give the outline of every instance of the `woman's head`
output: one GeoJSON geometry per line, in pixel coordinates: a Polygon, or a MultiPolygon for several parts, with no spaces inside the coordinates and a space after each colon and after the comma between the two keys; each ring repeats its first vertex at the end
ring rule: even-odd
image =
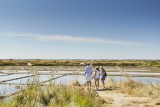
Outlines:
{"type": "Polygon", "coordinates": [[[103,72],[106,72],[104,68],[102,67],[104,66],[100,66],[100,70],[103,72]]]}
{"type": "Polygon", "coordinates": [[[101,66],[98,68],[101,70],[103,70],[103,67],[101,66]]]}
{"type": "Polygon", "coordinates": [[[96,70],[99,70],[99,67],[97,65],[96,70]]]}

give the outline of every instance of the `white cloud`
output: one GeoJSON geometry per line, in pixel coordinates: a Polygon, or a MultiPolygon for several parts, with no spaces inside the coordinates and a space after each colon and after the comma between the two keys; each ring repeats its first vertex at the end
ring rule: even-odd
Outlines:
{"type": "Polygon", "coordinates": [[[146,44],[134,42],[130,41],[126,41],[114,40],[101,38],[89,37],[84,37],[80,36],[82,37],[78,36],[80,37],[76,36],[64,35],[51,35],[39,34],[23,33],[22,33],[9,32],[5,33],[2,35],[9,36],[23,38],[29,40],[44,41],[58,41],[73,42],[79,42],[90,43],[105,44],[121,45],[135,45],[139,46],[144,45],[146,44]]]}

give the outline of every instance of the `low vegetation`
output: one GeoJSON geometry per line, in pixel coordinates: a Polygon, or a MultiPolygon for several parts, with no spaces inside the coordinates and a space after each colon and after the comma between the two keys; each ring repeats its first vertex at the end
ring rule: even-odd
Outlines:
{"type": "MultiPolygon", "coordinates": [[[[73,82],[72,85],[59,85],[51,84],[51,83],[48,85],[42,86],[35,81],[34,81],[32,85],[28,85],[28,88],[27,88],[19,94],[14,97],[9,101],[6,102],[0,101],[1,107],[101,107],[111,104],[107,102],[106,102],[99,97],[95,92],[96,91],[84,91],[84,87],[80,85],[78,81],[73,82]],[[37,84],[34,83],[36,82],[37,84]]],[[[154,99],[160,99],[160,84],[145,84],[131,80],[128,76],[126,81],[116,82],[111,78],[108,82],[107,80],[107,88],[111,87],[110,88],[119,92],[127,94],[133,96],[146,97],[150,97],[154,99]]],[[[159,104],[159,103],[160,102],[156,103],[159,104]]]]}
{"type": "Polygon", "coordinates": [[[34,85],[31,87],[30,87],[24,91],[20,94],[13,98],[12,99],[12,100],[6,103],[2,103],[1,106],[2,107],[103,107],[103,105],[104,101],[100,99],[102,98],[96,97],[95,93],[84,91],[85,90],[81,87],[77,86],[73,86],[57,85],[49,84],[51,85],[41,87],[40,85],[34,85]]]}
{"type": "Polygon", "coordinates": [[[158,99],[160,99],[160,84],[153,84],[155,85],[151,84],[146,84],[134,81],[129,78],[127,79],[129,80],[123,81],[122,81],[119,83],[114,82],[113,79],[110,79],[108,83],[108,87],[112,87],[112,88],[117,90],[123,93],[128,94],[134,96],[150,97],[158,99]]]}
{"type": "Polygon", "coordinates": [[[7,60],[0,60],[0,66],[25,66],[29,63],[32,63],[34,67],[35,66],[80,66],[85,64],[89,62],[94,66],[121,66],[121,67],[126,66],[135,66],[152,67],[160,67],[160,60],[41,60],[37,59],[33,60],[17,60],[9,59],[7,60]]]}

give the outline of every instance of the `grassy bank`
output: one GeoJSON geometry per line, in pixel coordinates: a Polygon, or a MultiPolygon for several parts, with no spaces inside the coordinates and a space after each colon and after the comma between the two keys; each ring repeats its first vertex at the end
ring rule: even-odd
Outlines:
{"type": "MultiPolygon", "coordinates": [[[[77,82],[73,82],[72,85],[56,85],[52,84],[45,86],[41,86],[37,84],[35,85],[28,86],[28,88],[18,95],[12,98],[13,99],[8,102],[5,102],[1,101],[0,104],[1,104],[0,107],[102,107],[110,104],[110,102],[106,102],[99,97],[97,95],[95,91],[89,91],[91,92],[85,91],[84,92],[84,87],[79,85],[79,83],[77,82]]],[[[157,100],[158,102],[155,104],[159,105],[160,103],[160,84],[154,84],[156,85],[149,84],[145,84],[131,80],[129,77],[128,80],[119,82],[116,82],[111,79],[106,83],[108,89],[110,87],[112,90],[109,90],[110,94],[112,91],[113,90],[119,92],[135,97],[149,97],[157,100]]],[[[108,97],[104,98],[107,99],[107,98],[108,97]]]]}
{"type": "Polygon", "coordinates": [[[108,83],[107,84],[108,87],[112,87],[114,89],[119,91],[119,92],[127,94],[132,96],[145,97],[149,97],[157,99],[160,99],[160,84],[145,84],[131,80],[129,77],[128,80],[124,81],[122,81],[119,83],[113,81],[113,79],[110,79],[108,83]]]}
{"type": "Polygon", "coordinates": [[[53,84],[51,85],[42,87],[38,85],[37,85],[30,87],[24,91],[20,94],[13,98],[10,102],[4,103],[1,104],[1,107],[103,107],[103,105],[104,101],[102,100],[93,93],[91,92],[86,92],[82,87],[76,86],[71,86],[59,85],[61,86],[53,85],[53,84]]]}

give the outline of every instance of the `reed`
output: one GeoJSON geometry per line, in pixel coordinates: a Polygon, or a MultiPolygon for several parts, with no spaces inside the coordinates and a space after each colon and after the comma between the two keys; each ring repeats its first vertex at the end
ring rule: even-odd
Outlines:
{"type": "Polygon", "coordinates": [[[107,87],[112,87],[112,88],[121,92],[127,94],[134,96],[137,96],[150,97],[158,99],[160,98],[160,84],[146,84],[134,81],[132,79],[128,78],[128,80],[119,82],[119,83],[113,81],[113,79],[110,79],[107,83],[107,87]]]}
{"type": "MultiPolygon", "coordinates": [[[[46,86],[40,86],[39,84],[33,85],[28,86],[26,89],[16,96],[12,98],[12,100],[8,102],[1,102],[1,107],[103,107],[103,105],[104,101],[99,97],[97,97],[94,93],[86,91],[84,91],[83,87],[79,86],[79,85],[76,81],[77,86],[70,85],[60,85],[50,84],[46,86]]],[[[75,83],[73,84],[75,85],[75,83]]]]}

